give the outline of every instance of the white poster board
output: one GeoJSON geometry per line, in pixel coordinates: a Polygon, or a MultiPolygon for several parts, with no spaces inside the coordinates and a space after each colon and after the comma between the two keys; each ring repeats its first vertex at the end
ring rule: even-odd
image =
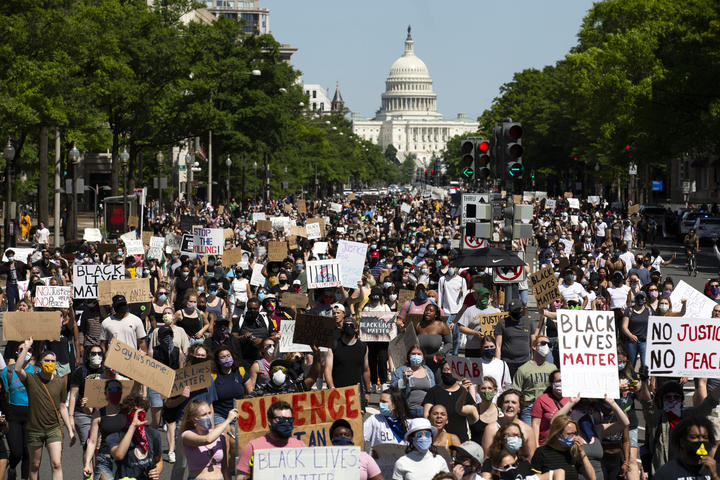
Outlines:
{"type": "Polygon", "coordinates": [[[598,196],[588,196],[587,199],[588,203],[589,203],[593,205],[598,205],[600,201],[600,197],[598,196]]]}
{"type": "Polygon", "coordinates": [[[330,208],[333,212],[340,213],[342,212],[342,205],[338,203],[331,202],[330,204],[330,208]]]}
{"type": "Polygon", "coordinates": [[[400,209],[402,213],[409,214],[411,210],[411,206],[408,204],[403,202],[400,209]]]}
{"type": "Polygon", "coordinates": [[[265,285],[266,280],[262,273],[262,271],[264,264],[255,263],[253,266],[250,282],[251,285],[260,287],[265,285]]]}
{"type": "Polygon", "coordinates": [[[341,281],[343,286],[347,288],[357,288],[358,284],[362,279],[368,245],[364,243],[343,240],[339,240],[337,249],[336,258],[343,267],[341,273],[341,281]]]}
{"type": "Polygon", "coordinates": [[[135,231],[131,231],[124,234],[119,237],[123,242],[127,244],[128,241],[131,241],[137,239],[137,235],[135,231]]]}
{"type": "Polygon", "coordinates": [[[578,209],[580,208],[579,199],[575,198],[567,198],[568,202],[569,208],[578,209]]]}
{"type": "MultiPolygon", "coordinates": [[[[28,257],[31,256],[34,251],[34,248],[10,248],[5,250],[6,253],[8,249],[14,251],[14,260],[21,261],[28,264],[28,257]]],[[[3,254],[2,261],[7,262],[8,260],[5,254],[3,254]]]]}
{"type": "Polygon", "coordinates": [[[547,199],[545,203],[545,207],[546,209],[550,209],[553,213],[555,211],[556,207],[556,200],[552,199],[547,199]]]}
{"type": "Polygon", "coordinates": [[[99,228],[85,228],[84,231],[83,240],[90,242],[102,242],[102,234],[99,228]]]}
{"type": "Polygon", "coordinates": [[[138,239],[130,240],[125,241],[126,251],[126,256],[128,257],[136,255],[144,255],[144,248],[142,240],[138,239]]]}
{"type": "Polygon", "coordinates": [[[77,264],[73,266],[73,298],[78,298],[82,299],[89,298],[97,298],[97,285],[99,281],[108,280],[125,279],[125,266],[121,264],[119,265],[85,265],[77,264]]]}
{"type": "Polygon", "coordinates": [[[34,307],[57,308],[69,308],[69,301],[72,295],[72,287],[68,286],[37,286],[35,292],[34,307]]]}
{"type": "Polygon", "coordinates": [[[720,341],[720,327],[715,319],[707,318],[687,317],[650,316],[648,324],[646,356],[645,360],[651,375],[656,376],[707,378],[720,378],[720,352],[718,348],[720,341]]]}
{"type": "Polygon", "coordinates": [[[360,447],[354,446],[331,446],[325,447],[279,448],[255,450],[253,458],[253,480],[297,480],[304,479],[329,480],[333,479],[356,480],[360,478],[360,447]]]}
{"type": "Polygon", "coordinates": [[[327,254],[329,246],[328,242],[315,242],[313,245],[312,252],[314,256],[327,254]]]}
{"type": "Polygon", "coordinates": [[[193,235],[192,250],[195,255],[222,255],[224,250],[224,232],[222,228],[211,228],[193,227],[193,235]]]}
{"type": "Polygon", "coordinates": [[[684,281],[682,279],[675,287],[670,297],[672,304],[672,311],[679,312],[682,310],[682,299],[686,299],[686,311],[684,317],[703,318],[711,318],[713,309],[716,303],[701,292],[694,288],[684,281]]]}
{"type": "Polygon", "coordinates": [[[308,288],[312,289],[334,287],[341,286],[341,270],[340,263],[334,259],[325,260],[311,261],[307,262],[307,272],[308,288]]]}
{"type": "Polygon", "coordinates": [[[558,338],[561,370],[562,374],[562,396],[567,397],[574,397],[580,392],[583,398],[604,398],[605,394],[614,399],[619,398],[619,385],[615,322],[613,312],[577,310],[557,310],[558,338]]]}
{"type": "Polygon", "coordinates": [[[314,240],[322,238],[321,231],[321,227],[320,223],[306,223],[306,231],[308,240],[314,240]]]}
{"type": "Polygon", "coordinates": [[[150,238],[149,251],[148,249],[147,258],[151,259],[155,259],[161,262],[163,255],[163,251],[165,244],[165,238],[163,237],[154,236],[150,238]]]}

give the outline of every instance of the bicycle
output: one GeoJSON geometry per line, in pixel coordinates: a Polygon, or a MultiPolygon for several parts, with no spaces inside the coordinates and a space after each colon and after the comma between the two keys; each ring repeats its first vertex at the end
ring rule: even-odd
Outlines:
{"type": "Polygon", "coordinates": [[[687,250],[687,267],[689,276],[697,276],[696,251],[692,250],[687,250]]]}

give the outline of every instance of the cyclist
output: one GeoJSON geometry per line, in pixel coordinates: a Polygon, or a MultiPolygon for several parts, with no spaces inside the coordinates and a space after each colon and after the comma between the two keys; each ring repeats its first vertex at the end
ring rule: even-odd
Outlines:
{"type": "Polygon", "coordinates": [[[695,229],[690,229],[688,234],[685,237],[683,242],[686,253],[688,259],[688,263],[689,271],[692,267],[692,271],[696,274],[696,260],[695,256],[699,251],[699,240],[695,233],[695,229]]]}

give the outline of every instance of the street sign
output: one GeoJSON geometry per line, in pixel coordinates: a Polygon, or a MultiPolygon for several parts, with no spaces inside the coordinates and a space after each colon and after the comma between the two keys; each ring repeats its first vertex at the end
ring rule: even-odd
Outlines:
{"type": "Polygon", "coordinates": [[[477,238],[468,236],[464,236],[463,249],[467,248],[468,249],[477,249],[487,247],[485,238],[477,238]]]}
{"type": "MultiPolygon", "coordinates": [[[[508,267],[495,267],[493,270],[493,281],[496,283],[518,283],[526,279],[525,266],[524,266],[508,267]]],[[[517,251],[516,253],[523,261],[526,253],[522,251],[517,251]]]]}
{"type": "Polygon", "coordinates": [[[661,180],[653,180],[652,183],[652,191],[663,191],[663,181],[661,180]]]}
{"type": "Polygon", "coordinates": [[[469,167],[465,167],[462,171],[462,175],[466,178],[472,178],[474,171],[473,169],[469,167]]]}
{"type": "Polygon", "coordinates": [[[492,213],[489,209],[483,207],[489,206],[489,194],[462,194],[461,203],[461,224],[463,226],[469,222],[474,222],[480,220],[489,220],[492,213]]]}
{"type": "Polygon", "coordinates": [[[637,165],[633,163],[630,163],[629,168],[629,174],[632,175],[637,175],[637,165]]]}

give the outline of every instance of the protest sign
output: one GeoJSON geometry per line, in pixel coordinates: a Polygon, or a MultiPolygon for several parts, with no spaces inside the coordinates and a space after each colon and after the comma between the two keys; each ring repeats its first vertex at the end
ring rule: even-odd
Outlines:
{"type": "Polygon", "coordinates": [[[587,202],[593,205],[598,205],[600,201],[600,197],[598,196],[588,196],[587,198],[587,202]]]}
{"type": "Polygon", "coordinates": [[[306,228],[306,232],[308,240],[313,240],[322,238],[320,224],[318,223],[308,223],[305,228],[306,228]]]}
{"type": "Polygon", "coordinates": [[[405,365],[407,362],[407,354],[409,349],[414,345],[418,343],[418,339],[414,325],[408,324],[404,332],[398,332],[395,338],[389,342],[388,352],[393,361],[394,365],[397,366],[405,365]]]}
{"type": "Polygon", "coordinates": [[[306,201],[303,199],[298,199],[296,202],[296,207],[299,215],[300,214],[306,214],[307,210],[306,201]]]}
{"type": "Polygon", "coordinates": [[[128,217],[127,223],[128,227],[133,227],[137,228],[139,224],[139,221],[137,216],[132,216],[132,215],[128,217]]]}
{"type": "Polygon", "coordinates": [[[240,262],[242,262],[243,258],[243,251],[241,247],[237,247],[231,249],[225,250],[222,256],[223,265],[227,267],[234,265],[240,262]]]}
{"type": "Polygon", "coordinates": [[[628,209],[628,216],[630,216],[634,214],[639,213],[640,205],[638,204],[634,204],[636,205],[631,205],[628,209]]]}
{"type": "Polygon", "coordinates": [[[334,333],[336,329],[335,319],[331,317],[316,315],[300,314],[297,318],[293,338],[293,343],[300,344],[320,346],[332,348],[334,343],[334,333]]]}
{"type": "Polygon", "coordinates": [[[234,239],[234,230],[231,228],[224,228],[223,231],[223,238],[226,240],[230,240],[234,239]]]}
{"type": "Polygon", "coordinates": [[[151,231],[143,231],[141,235],[141,237],[143,245],[148,245],[148,247],[150,243],[150,239],[151,239],[153,235],[151,231]]]}
{"type": "Polygon", "coordinates": [[[364,243],[355,242],[343,240],[339,240],[337,249],[336,258],[342,266],[341,277],[342,285],[347,288],[357,288],[359,283],[362,279],[368,245],[364,243]]]}
{"type": "MultiPolygon", "coordinates": [[[[101,408],[107,406],[108,402],[105,393],[105,386],[109,379],[93,378],[86,378],[84,386],[84,396],[87,400],[86,406],[89,408],[101,408]]],[[[122,394],[121,399],[123,399],[131,393],[134,382],[133,380],[118,380],[122,386],[122,394]]]]}
{"type": "Polygon", "coordinates": [[[84,231],[83,240],[90,242],[98,242],[102,241],[102,234],[99,228],[85,228],[84,231]]]}
{"type": "Polygon", "coordinates": [[[341,270],[340,263],[336,260],[331,259],[325,260],[311,261],[307,262],[307,272],[308,288],[313,289],[341,286],[341,270]]]}
{"type": "Polygon", "coordinates": [[[96,250],[101,259],[103,259],[106,253],[111,255],[117,250],[119,246],[113,243],[100,243],[96,245],[96,250]]]}
{"type": "Polygon", "coordinates": [[[309,446],[321,446],[332,445],[328,429],[336,419],[343,418],[349,422],[354,433],[353,439],[356,445],[362,446],[364,442],[362,432],[363,424],[358,386],[338,388],[296,393],[248,398],[236,400],[236,407],[239,413],[238,422],[239,435],[237,441],[241,446],[268,433],[267,409],[274,401],[285,401],[293,406],[294,425],[293,436],[303,441],[309,446]]]}
{"type": "Polygon", "coordinates": [[[341,213],[343,208],[341,204],[330,202],[330,210],[337,213],[341,213]]]}
{"type": "Polygon", "coordinates": [[[350,193],[352,194],[347,195],[347,201],[350,202],[354,200],[356,200],[356,195],[354,193],[350,193]]]}
{"type": "Polygon", "coordinates": [[[552,199],[547,199],[545,203],[545,207],[546,209],[550,209],[553,213],[555,211],[556,207],[556,200],[552,199]]]}
{"type": "Polygon", "coordinates": [[[288,249],[291,250],[297,250],[298,248],[297,240],[297,236],[291,235],[287,237],[288,249]]]}
{"type": "Polygon", "coordinates": [[[564,198],[567,199],[571,198],[573,197],[573,193],[571,192],[564,192],[564,198]]]}
{"type": "Polygon", "coordinates": [[[175,370],[174,383],[169,397],[180,395],[183,391],[185,387],[189,387],[191,392],[209,387],[211,383],[211,377],[213,361],[207,361],[197,364],[186,364],[183,368],[175,370]]]}
{"type": "Polygon", "coordinates": [[[253,265],[250,283],[253,286],[264,286],[266,280],[263,274],[262,275],[262,270],[265,265],[257,263],[253,265]]]}
{"type": "Polygon", "coordinates": [[[3,340],[8,341],[25,341],[31,337],[35,340],[60,340],[60,332],[62,320],[61,314],[57,311],[43,312],[4,312],[2,315],[2,322],[3,340]]]}
{"type": "Polygon", "coordinates": [[[280,327],[280,331],[281,335],[280,339],[279,348],[279,353],[301,352],[305,353],[312,352],[312,348],[308,345],[304,344],[297,344],[293,342],[296,320],[282,320],[280,327]]]}
{"type": "Polygon", "coordinates": [[[223,215],[225,211],[225,209],[224,205],[220,205],[217,210],[218,214],[219,215],[223,215]]]}
{"type": "MultiPolygon", "coordinates": [[[[535,192],[533,191],[524,191],[522,195],[522,201],[525,202],[533,202],[535,198],[535,192]]],[[[516,202],[514,203],[518,203],[520,202],[516,202]]]]}
{"type": "Polygon", "coordinates": [[[196,258],[196,255],[193,250],[193,239],[194,239],[193,235],[187,234],[183,234],[181,241],[180,253],[186,255],[191,258],[196,258]]]}
{"type": "Polygon", "coordinates": [[[541,201],[539,200],[547,199],[547,192],[543,191],[535,191],[535,196],[536,200],[541,201]]]}
{"type": "Polygon", "coordinates": [[[398,310],[403,306],[405,302],[412,300],[414,298],[415,294],[414,290],[404,289],[400,289],[398,292],[397,302],[398,310]]]}
{"type": "MultiPolygon", "coordinates": [[[[28,259],[32,254],[35,250],[32,248],[11,248],[14,252],[14,259],[28,264],[28,259]]],[[[8,260],[4,252],[2,259],[3,262],[7,262],[8,260]]],[[[8,248],[4,251],[7,252],[8,248]]]]}
{"type": "Polygon", "coordinates": [[[293,212],[293,208],[291,204],[287,203],[284,203],[283,206],[284,211],[291,214],[293,212]]]}
{"type": "Polygon", "coordinates": [[[99,281],[121,279],[125,278],[125,269],[124,265],[89,265],[75,264],[73,267],[73,298],[98,298],[97,286],[99,281]]]}
{"type": "Polygon", "coordinates": [[[716,303],[701,292],[697,290],[684,281],[682,279],[675,287],[670,297],[672,304],[672,311],[679,312],[682,310],[682,299],[686,299],[686,309],[684,317],[703,318],[711,318],[713,309],[716,303]]]}
{"type": "Polygon", "coordinates": [[[554,274],[554,270],[552,266],[548,266],[530,275],[538,310],[548,306],[557,299],[561,298],[561,297],[558,287],[558,281],[554,274]]]}
{"type": "Polygon", "coordinates": [[[447,354],[446,359],[450,365],[453,373],[460,379],[468,379],[473,383],[479,385],[483,383],[483,364],[481,358],[474,358],[460,357],[447,354]]]}
{"type": "Polygon", "coordinates": [[[408,204],[404,202],[401,205],[400,209],[402,213],[409,214],[411,210],[411,206],[408,204]]]}
{"type": "Polygon", "coordinates": [[[130,231],[120,236],[119,239],[123,241],[126,245],[128,241],[132,241],[137,239],[137,236],[135,231],[130,231]]]}
{"type": "Polygon", "coordinates": [[[570,215],[570,220],[572,225],[577,226],[579,223],[579,216],[577,215],[570,215]]]}
{"type": "Polygon", "coordinates": [[[650,316],[648,324],[646,362],[652,376],[657,376],[707,378],[720,378],[720,325],[713,319],[706,317],[688,317],[650,316]]]}
{"type": "Polygon", "coordinates": [[[180,228],[182,232],[191,232],[192,226],[199,223],[199,217],[191,215],[181,215],[180,220],[180,228]]]}
{"type": "Polygon", "coordinates": [[[275,262],[282,262],[286,259],[288,254],[287,243],[284,241],[274,241],[270,240],[272,241],[268,241],[268,250],[267,248],[268,261],[275,262]]]}
{"type": "Polygon", "coordinates": [[[256,223],[256,228],[258,232],[270,233],[272,230],[272,222],[269,220],[258,220],[256,223]]]}
{"type": "Polygon", "coordinates": [[[372,447],[372,455],[381,471],[383,478],[388,479],[392,479],[395,465],[398,459],[406,454],[407,444],[398,444],[391,430],[389,429],[379,429],[378,433],[383,443],[377,444],[372,447]]]}
{"type": "Polygon", "coordinates": [[[180,251],[182,244],[182,236],[170,233],[165,236],[165,252],[169,254],[175,251],[180,251]]]}
{"type": "Polygon", "coordinates": [[[280,292],[280,301],[283,307],[306,308],[308,304],[308,295],[300,293],[280,292]]]}
{"type": "Polygon", "coordinates": [[[163,257],[163,251],[165,244],[165,237],[152,236],[149,240],[149,249],[147,255],[147,259],[155,259],[161,261],[163,257]]]}
{"type": "Polygon", "coordinates": [[[569,198],[567,199],[569,208],[578,209],[580,208],[579,201],[579,199],[575,198],[569,198]]]}
{"type": "Polygon", "coordinates": [[[335,446],[317,447],[257,449],[253,453],[253,480],[304,479],[346,479],[351,480],[360,478],[360,446],[335,446]]]}
{"type": "Polygon", "coordinates": [[[477,324],[478,322],[480,325],[480,330],[483,335],[495,335],[495,329],[499,321],[508,316],[507,312],[496,312],[498,313],[484,314],[480,314],[473,317],[473,323],[477,324]]]}
{"type": "Polygon", "coordinates": [[[252,220],[256,222],[259,221],[264,221],[266,220],[266,216],[265,212],[254,212],[252,215],[252,220]]]}
{"type": "Polygon", "coordinates": [[[291,222],[289,217],[271,217],[270,220],[272,225],[272,229],[278,231],[289,232],[291,222]]]}
{"type": "Polygon", "coordinates": [[[609,398],[619,399],[619,384],[617,360],[616,335],[614,313],[610,312],[587,310],[557,310],[557,317],[560,364],[562,375],[562,396],[573,397],[581,393],[583,398],[603,398],[607,394],[609,398]]]}
{"type": "Polygon", "coordinates": [[[291,226],[290,230],[290,234],[294,236],[307,238],[308,233],[307,235],[306,227],[294,225],[295,226],[291,226]]]}
{"type": "Polygon", "coordinates": [[[143,354],[134,348],[120,341],[113,337],[110,341],[105,361],[104,363],[106,367],[111,368],[128,377],[159,392],[163,396],[168,397],[172,390],[175,378],[175,371],[171,368],[157,361],[147,354],[143,354]]]}
{"type": "Polygon", "coordinates": [[[126,249],[126,257],[137,255],[144,255],[145,251],[144,250],[144,246],[142,240],[135,239],[133,240],[124,241],[126,249]]]}
{"type": "MultiPolygon", "coordinates": [[[[325,224],[326,220],[323,218],[311,218],[306,221],[306,229],[310,228],[314,228],[313,227],[309,227],[309,225],[314,224],[319,224],[320,226],[320,236],[319,238],[325,237],[326,233],[325,224]]],[[[310,230],[308,230],[308,234],[309,236],[310,235],[310,230]]],[[[308,240],[309,239],[314,239],[309,237],[308,235],[308,240]]]]}
{"type": "Polygon", "coordinates": [[[193,252],[197,255],[222,255],[224,248],[224,234],[222,228],[211,228],[193,227],[193,252]]]}
{"type": "Polygon", "coordinates": [[[320,255],[324,255],[327,254],[329,246],[328,242],[315,242],[313,245],[312,250],[312,254],[316,256],[320,255]]]}
{"type": "MultiPolygon", "coordinates": [[[[28,290],[30,281],[27,280],[23,281],[17,281],[19,298],[24,298],[28,290]]],[[[49,286],[50,284],[51,277],[41,277],[40,280],[42,280],[45,286],[49,286]]]]}
{"type": "Polygon", "coordinates": [[[70,299],[72,295],[72,287],[68,286],[43,286],[36,286],[34,305],[36,307],[59,308],[68,308],[70,299]]]}
{"type": "Polygon", "coordinates": [[[393,312],[359,312],[359,339],[364,342],[389,342],[397,335],[395,319],[396,314],[393,312]]]}
{"type": "Polygon", "coordinates": [[[522,204],[523,202],[523,196],[519,194],[514,194],[513,197],[513,203],[516,204],[522,204]]]}
{"type": "Polygon", "coordinates": [[[153,298],[150,288],[150,278],[141,278],[117,280],[107,280],[98,282],[98,301],[100,305],[112,305],[112,296],[120,294],[125,296],[128,304],[150,302],[153,298]]]}

